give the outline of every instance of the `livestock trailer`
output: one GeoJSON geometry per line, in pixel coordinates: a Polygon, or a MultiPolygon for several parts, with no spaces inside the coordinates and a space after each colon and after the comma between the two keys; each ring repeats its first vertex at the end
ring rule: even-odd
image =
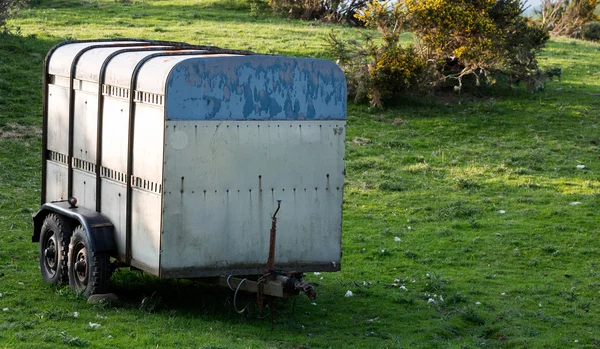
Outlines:
{"type": "Polygon", "coordinates": [[[39,242],[41,275],[47,283],[69,282],[74,291],[87,295],[106,292],[112,270],[116,267],[134,267],[161,278],[212,278],[229,287],[276,296],[290,296],[302,291],[315,295],[301,279],[302,271],[340,271],[346,104],[346,80],[337,65],[327,60],[266,55],[172,42],[126,39],[63,42],[51,49],[46,58],[43,75],[43,123],[41,208],[34,216],[33,242],[39,242]]]}

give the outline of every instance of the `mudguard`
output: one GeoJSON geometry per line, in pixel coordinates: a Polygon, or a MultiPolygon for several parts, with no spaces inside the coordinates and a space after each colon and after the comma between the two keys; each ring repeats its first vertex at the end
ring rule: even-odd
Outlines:
{"type": "Polygon", "coordinates": [[[56,213],[75,221],[82,225],[89,235],[91,248],[98,252],[116,252],[116,246],[114,236],[114,226],[109,220],[100,213],[83,207],[73,207],[66,201],[61,201],[43,204],[38,212],[33,216],[34,228],[34,232],[32,238],[32,242],[39,242],[41,229],[44,220],[49,213],[56,213]]]}

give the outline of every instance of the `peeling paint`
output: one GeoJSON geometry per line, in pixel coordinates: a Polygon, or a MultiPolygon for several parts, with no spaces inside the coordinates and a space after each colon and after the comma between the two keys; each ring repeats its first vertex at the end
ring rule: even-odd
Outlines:
{"type": "Polygon", "coordinates": [[[299,120],[305,119],[324,120],[342,120],[346,118],[346,81],[342,71],[332,62],[326,60],[254,55],[250,56],[203,57],[185,60],[174,67],[167,81],[166,102],[165,106],[167,119],[174,120],[299,120]]]}

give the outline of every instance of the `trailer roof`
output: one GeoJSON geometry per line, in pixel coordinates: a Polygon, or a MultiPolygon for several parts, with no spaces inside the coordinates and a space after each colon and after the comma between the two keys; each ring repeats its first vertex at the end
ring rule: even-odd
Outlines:
{"type": "Polygon", "coordinates": [[[49,74],[58,76],[69,77],[75,64],[73,78],[98,83],[101,67],[105,65],[106,75],[103,84],[130,90],[131,81],[136,81],[135,90],[160,96],[167,120],[295,120],[346,119],[346,80],[340,68],[334,62],[319,59],[264,55],[246,55],[241,51],[214,50],[175,46],[164,43],[132,40],[66,44],[57,48],[49,59],[49,74]]]}

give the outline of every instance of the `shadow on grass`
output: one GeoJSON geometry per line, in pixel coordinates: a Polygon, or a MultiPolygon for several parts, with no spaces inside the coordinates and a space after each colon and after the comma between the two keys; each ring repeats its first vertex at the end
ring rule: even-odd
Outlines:
{"type": "MultiPolygon", "coordinates": [[[[227,288],[211,284],[209,280],[188,280],[184,279],[162,280],[154,276],[141,272],[123,269],[116,271],[112,278],[112,291],[120,297],[117,306],[127,309],[137,309],[149,313],[169,313],[176,311],[178,315],[194,317],[200,316],[235,322],[253,320],[258,320],[266,318],[270,321],[272,307],[275,311],[274,315],[278,320],[291,319],[295,306],[295,299],[274,299],[273,305],[268,301],[264,302],[265,307],[261,313],[258,308],[256,294],[240,291],[234,299],[235,292],[227,288]],[[241,316],[238,311],[244,310],[241,316]]],[[[302,294],[297,297],[304,297],[302,294]]]]}

